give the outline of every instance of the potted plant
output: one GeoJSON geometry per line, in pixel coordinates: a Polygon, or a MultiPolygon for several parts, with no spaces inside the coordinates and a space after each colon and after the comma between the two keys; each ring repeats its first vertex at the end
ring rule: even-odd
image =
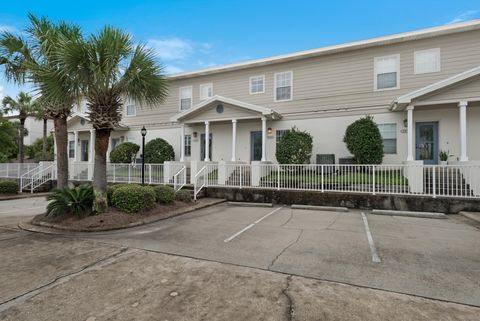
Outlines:
{"type": "Polygon", "coordinates": [[[449,157],[449,151],[440,150],[439,154],[440,164],[441,166],[445,166],[447,165],[447,161],[449,157]]]}

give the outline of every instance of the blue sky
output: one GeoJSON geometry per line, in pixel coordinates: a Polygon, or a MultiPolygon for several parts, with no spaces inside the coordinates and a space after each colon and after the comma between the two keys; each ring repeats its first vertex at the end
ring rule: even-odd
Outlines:
{"type": "MultiPolygon", "coordinates": [[[[54,21],[63,20],[78,24],[86,34],[98,31],[105,24],[117,26],[131,33],[136,41],[147,43],[156,50],[157,54],[169,73],[184,71],[292,52],[401,32],[480,18],[480,1],[441,1],[437,0],[423,1],[341,1],[271,0],[216,1],[212,0],[194,1],[109,1],[105,0],[89,1],[32,1],[5,2],[0,13],[0,30],[19,32],[25,27],[27,11],[39,16],[47,16],[54,21]]],[[[0,76],[0,95],[14,95],[20,90],[0,76]]]]}

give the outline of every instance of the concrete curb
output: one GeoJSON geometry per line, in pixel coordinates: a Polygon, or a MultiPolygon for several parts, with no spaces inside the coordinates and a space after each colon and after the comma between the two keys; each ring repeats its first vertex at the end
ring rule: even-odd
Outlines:
{"type": "Polygon", "coordinates": [[[232,201],[228,202],[228,205],[235,206],[252,207],[273,207],[273,204],[271,203],[259,203],[241,202],[230,202],[232,201]]]}
{"type": "Polygon", "coordinates": [[[153,223],[159,221],[171,218],[176,216],[181,215],[225,202],[227,200],[221,199],[212,199],[207,201],[184,208],[173,212],[171,216],[158,218],[159,217],[153,217],[147,218],[141,221],[134,222],[122,227],[106,228],[84,229],[72,229],[68,227],[56,224],[52,224],[44,222],[39,222],[39,224],[33,224],[29,222],[22,222],[18,224],[18,228],[25,230],[35,232],[39,232],[49,234],[65,234],[60,232],[75,233],[85,233],[102,232],[125,229],[153,223]]]}
{"type": "Polygon", "coordinates": [[[33,194],[29,193],[25,193],[12,195],[0,196],[0,201],[9,200],[24,199],[29,198],[46,197],[50,195],[52,193],[48,192],[44,192],[46,193],[35,193],[33,194]]]}
{"type": "Polygon", "coordinates": [[[373,209],[370,214],[379,215],[397,216],[412,217],[423,218],[442,219],[446,219],[447,217],[448,216],[442,213],[426,212],[401,211],[391,210],[385,210],[373,209]]]}
{"type": "Polygon", "coordinates": [[[348,208],[344,207],[340,207],[322,206],[304,205],[298,204],[294,204],[290,206],[293,210],[294,209],[315,210],[322,211],[345,212],[349,212],[348,208]]]}
{"type": "Polygon", "coordinates": [[[459,214],[470,219],[476,221],[474,222],[480,223],[480,212],[472,212],[460,211],[459,214]]]}

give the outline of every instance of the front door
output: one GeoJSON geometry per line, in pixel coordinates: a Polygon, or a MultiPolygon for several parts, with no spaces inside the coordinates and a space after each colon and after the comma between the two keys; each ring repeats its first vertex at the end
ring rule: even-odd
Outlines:
{"type": "Polygon", "coordinates": [[[81,143],[81,161],[88,161],[89,147],[89,141],[87,140],[82,140],[81,143]]]}
{"type": "Polygon", "coordinates": [[[438,164],[438,156],[439,152],[438,147],[438,122],[416,122],[416,160],[423,160],[425,164],[438,164]]]}
{"type": "MultiPolygon", "coordinates": [[[[200,161],[204,161],[205,157],[205,134],[203,133],[200,138],[200,157],[201,155],[200,161]]],[[[212,133],[210,133],[209,136],[209,158],[211,162],[212,160],[212,146],[213,148],[212,141],[212,133]]]]}
{"type": "Polygon", "coordinates": [[[260,161],[262,156],[262,132],[260,131],[253,131],[255,132],[251,132],[251,161],[260,161]]]}

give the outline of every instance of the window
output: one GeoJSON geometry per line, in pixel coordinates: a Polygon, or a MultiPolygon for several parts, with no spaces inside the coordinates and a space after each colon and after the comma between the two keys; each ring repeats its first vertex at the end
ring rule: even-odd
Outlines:
{"type": "Polygon", "coordinates": [[[192,87],[190,86],[188,87],[181,87],[180,90],[180,109],[181,111],[190,109],[192,106],[192,87]]]}
{"type": "Polygon", "coordinates": [[[250,77],[250,80],[249,93],[252,94],[264,93],[265,87],[264,88],[265,76],[263,75],[257,75],[259,76],[254,76],[250,77]]]}
{"type": "Polygon", "coordinates": [[[276,130],[276,144],[278,144],[283,136],[288,130],[276,130]]]}
{"type": "Polygon", "coordinates": [[[184,138],[184,155],[187,157],[191,156],[191,135],[185,135],[184,138]]]}
{"type": "Polygon", "coordinates": [[[126,105],[126,116],[135,116],[136,114],[136,108],[135,103],[133,99],[128,99],[126,105]]]}
{"type": "Polygon", "coordinates": [[[121,142],[120,143],[120,138],[112,138],[111,150],[115,149],[115,147],[119,145],[121,142]]]}
{"type": "Polygon", "coordinates": [[[382,137],[383,141],[384,149],[384,153],[387,154],[396,154],[397,152],[397,141],[396,124],[394,123],[389,123],[387,124],[378,124],[378,127],[382,137]]]}
{"type": "Polygon", "coordinates": [[[276,73],[275,75],[275,101],[287,101],[292,99],[292,71],[287,72],[276,73]]]}
{"type": "Polygon", "coordinates": [[[205,84],[201,84],[200,87],[200,100],[205,100],[213,96],[213,85],[212,83],[209,83],[205,84]]]}
{"type": "Polygon", "coordinates": [[[419,74],[435,72],[440,72],[440,48],[436,48],[432,49],[425,50],[415,51],[414,56],[415,61],[414,68],[414,73],[419,74]]]}
{"type": "Polygon", "coordinates": [[[75,141],[69,141],[68,144],[68,152],[69,158],[75,158],[75,141]]]}
{"type": "Polygon", "coordinates": [[[375,79],[374,78],[375,86],[375,90],[398,89],[399,87],[399,75],[400,55],[390,55],[392,56],[377,57],[374,59],[374,63],[375,79]]]}

